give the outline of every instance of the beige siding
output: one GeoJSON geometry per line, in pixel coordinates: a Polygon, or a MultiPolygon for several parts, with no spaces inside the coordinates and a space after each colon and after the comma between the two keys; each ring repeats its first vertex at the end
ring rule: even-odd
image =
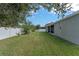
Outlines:
{"type": "Polygon", "coordinates": [[[55,35],[59,36],[65,39],[74,43],[79,44],[79,15],[78,14],[74,16],[66,19],[57,23],[54,24],[54,29],[55,35]]]}
{"type": "Polygon", "coordinates": [[[57,24],[54,24],[54,31],[55,35],[60,36],[61,38],[60,32],[61,34],[60,30],[60,26],[59,23],[55,23],[57,24]]]}

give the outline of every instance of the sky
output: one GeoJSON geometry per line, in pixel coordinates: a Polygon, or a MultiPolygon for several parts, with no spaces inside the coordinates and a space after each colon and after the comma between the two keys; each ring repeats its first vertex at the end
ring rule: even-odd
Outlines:
{"type": "Polygon", "coordinates": [[[47,11],[47,9],[41,8],[37,11],[37,12],[32,14],[32,16],[28,17],[29,21],[30,21],[35,25],[41,24],[39,25],[43,26],[48,23],[51,22],[53,22],[57,20],[57,15],[56,15],[52,13],[47,11]]]}
{"type": "MultiPolygon", "coordinates": [[[[57,15],[55,13],[51,12],[50,13],[47,9],[41,8],[40,9],[36,11],[36,12],[32,14],[33,15],[27,18],[27,19],[32,22],[32,24],[36,25],[40,25],[43,26],[48,23],[53,22],[59,21],[58,20],[57,15]]],[[[74,12],[75,11],[79,10],[79,4],[72,4],[72,9],[70,9],[74,12]]],[[[68,14],[70,13],[71,14],[73,12],[70,12],[68,12],[67,15],[70,15],[68,14]]]]}

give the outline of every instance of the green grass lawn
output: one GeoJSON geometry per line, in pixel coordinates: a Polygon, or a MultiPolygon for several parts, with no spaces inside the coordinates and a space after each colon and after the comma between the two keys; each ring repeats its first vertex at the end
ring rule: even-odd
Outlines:
{"type": "Polygon", "coordinates": [[[67,41],[63,40],[62,39],[55,36],[49,35],[48,33],[42,32],[35,32],[25,35],[18,36],[3,40],[0,40],[0,55],[12,55],[17,56],[15,55],[19,56],[20,54],[20,56],[25,55],[25,56],[32,55],[30,56],[36,55],[37,56],[41,55],[44,56],[45,54],[45,56],[49,55],[53,56],[56,55],[54,56],[59,55],[57,56],[62,55],[60,56],[67,55],[79,55],[79,46],[71,43],[67,41]]]}

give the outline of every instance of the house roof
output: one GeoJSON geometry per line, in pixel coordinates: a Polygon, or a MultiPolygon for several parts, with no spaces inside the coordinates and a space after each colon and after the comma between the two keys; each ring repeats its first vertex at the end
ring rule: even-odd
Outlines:
{"type": "Polygon", "coordinates": [[[78,11],[74,12],[74,13],[64,17],[63,19],[59,19],[59,21],[53,22],[46,24],[46,26],[49,26],[57,23],[65,20],[69,20],[66,18],[70,18],[74,16],[79,14],[79,11],[78,11]]]}
{"type": "Polygon", "coordinates": [[[64,17],[63,19],[58,19],[60,20],[54,23],[54,24],[65,20],[69,20],[66,18],[70,18],[74,16],[79,14],[79,11],[78,11],[74,12],[74,13],[64,17]]]}
{"type": "Polygon", "coordinates": [[[54,22],[52,22],[47,24],[44,26],[49,26],[54,24],[54,22]]]}

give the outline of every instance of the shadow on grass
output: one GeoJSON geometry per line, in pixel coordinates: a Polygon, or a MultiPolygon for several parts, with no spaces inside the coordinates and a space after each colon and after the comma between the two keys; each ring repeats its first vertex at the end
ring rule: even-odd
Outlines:
{"type": "MultiPolygon", "coordinates": [[[[51,40],[58,44],[60,44],[61,41],[61,44],[65,44],[70,45],[79,46],[79,45],[76,44],[69,41],[65,39],[55,35],[51,35],[50,33],[44,32],[43,32],[45,36],[46,34],[46,37],[50,37],[51,40]]],[[[41,31],[41,33],[42,33],[42,32],[41,31]]]]}

